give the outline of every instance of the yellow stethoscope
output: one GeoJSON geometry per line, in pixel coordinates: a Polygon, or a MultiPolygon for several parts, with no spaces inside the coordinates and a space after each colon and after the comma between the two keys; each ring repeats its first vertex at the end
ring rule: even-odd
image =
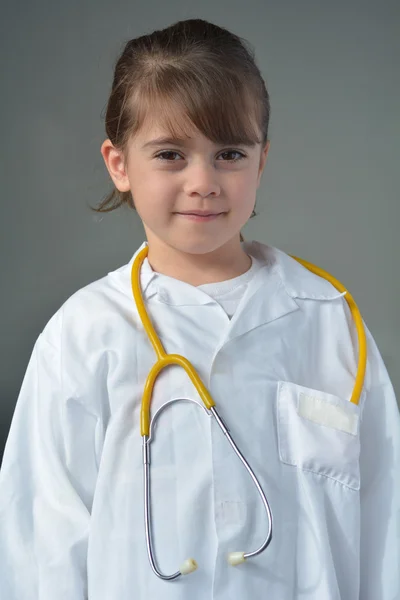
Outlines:
{"type": "MultiPolygon", "coordinates": [[[[258,549],[252,552],[232,552],[228,554],[228,562],[232,565],[237,565],[249,558],[258,555],[266,549],[272,538],[272,514],[265,494],[253,471],[233,440],[227,427],[215,408],[215,402],[204,385],[192,364],[183,356],[176,354],[167,354],[164,349],[160,340],[157,335],[146,310],[143,300],[140,283],[140,274],[141,266],[148,253],[148,244],[137,255],[132,265],[131,276],[132,289],[135,302],[142,323],[157,356],[157,361],[150,370],[145,385],[142,399],[141,412],[141,434],[143,442],[144,489],[145,530],[147,550],[151,567],[154,573],[163,580],[173,580],[179,577],[190,573],[197,569],[197,562],[191,558],[185,560],[178,571],[171,575],[163,575],[156,565],[153,549],[151,524],[150,503],[150,444],[153,433],[152,428],[157,417],[164,408],[179,400],[189,400],[205,409],[206,413],[215,418],[219,426],[252,479],[259,493],[268,517],[269,527],[266,539],[258,549]],[[150,413],[151,397],[155,381],[160,372],[169,365],[179,365],[184,369],[191,380],[204,404],[204,407],[196,401],[185,398],[174,399],[167,402],[159,408],[151,420],[150,413]]],[[[354,387],[350,401],[357,405],[363,388],[367,358],[367,345],[365,331],[361,315],[353,298],[344,286],[330,274],[316,266],[295,256],[291,256],[312,272],[326,279],[340,292],[344,294],[355,322],[358,337],[359,353],[358,367],[354,387]]]]}

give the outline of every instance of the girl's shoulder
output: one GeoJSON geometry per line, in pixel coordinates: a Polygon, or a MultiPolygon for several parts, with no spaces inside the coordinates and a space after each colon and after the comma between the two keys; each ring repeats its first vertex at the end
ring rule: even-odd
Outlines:
{"type": "MultiPolygon", "coordinates": [[[[298,260],[291,255],[280,249],[258,241],[244,242],[244,249],[258,258],[271,268],[279,277],[285,289],[289,296],[300,299],[333,300],[343,295],[343,292],[338,290],[329,280],[306,267],[298,260]]],[[[321,273],[320,265],[316,265],[321,273]]]]}
{"type": "Polygon", "coordinates": [[[82,345],[82,351],[90,344],[98,343],[103,346],[112,330],[120,331],[121,325],[129,323],[134,326],[132,319],[132,306],[133,300],[129,290],[132,259],[130,262],[114,270],[82,287],[70,295],[48,321],[41,334],[42,338],[55,346],[64,346],[68,344],[78,350],[82,345]]]}

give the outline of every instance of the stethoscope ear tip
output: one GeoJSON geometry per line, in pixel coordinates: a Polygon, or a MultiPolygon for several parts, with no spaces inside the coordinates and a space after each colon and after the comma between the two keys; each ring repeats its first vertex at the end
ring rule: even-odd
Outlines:
{"type": "Polygon", "coordinates": [[[228,554],[227,559],[229,564],[233,566],[235,566],[244,562],[245,562],[245,553],[243,552],[232,552],[228,554]]]}
{"type": "Polygon", "coordinates": [[[182,575],[186,575],[191,573],[195,571],[198,567],[197,562],[192,558],[187,558],[181,566],[179,570],[182,575]]]}

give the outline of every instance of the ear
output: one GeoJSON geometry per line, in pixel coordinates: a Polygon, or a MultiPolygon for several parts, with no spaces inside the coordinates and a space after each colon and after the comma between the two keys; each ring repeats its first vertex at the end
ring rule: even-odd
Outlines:
{"type": "Polygon", "coordinates": [[[265,146],[262,150],[260,158],[259,168],[257,182],[257,190],[259,187],[260,183],[262,174],[265,166],[268,153],[270,146],[270,142],[268,139],[265,146]]]}
{"type": "Polygon", "coordinates": [[[110,140],[106,139],[103,143],[100,150],[109,173],[117,189],[122,192],[130,191],[130,183],[125,169],[123,152],[115,148],[110,140]]]}

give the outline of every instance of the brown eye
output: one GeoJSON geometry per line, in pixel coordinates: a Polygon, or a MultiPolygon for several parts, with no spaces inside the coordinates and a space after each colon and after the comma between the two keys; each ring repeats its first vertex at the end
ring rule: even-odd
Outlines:
{"type": "Polygon", "coordinates": [[[161,160],[161,161],[174,162],[174,159],[170,160],[167,158],[163,158],[164,156],[173,155],[178,155],[178,153],[174,151],[164,151],[160,153],[154,158],[161,160]]]}
{"type": "MultiPolygon", "coordinates": [[[[236,158],[228,158],[221,162],[235,163],[247,157],[243,153],[236,150],[227,150],[223,152],[218,156],[223,156],[228,157],[236,154],[236,158]]],[[[155,158],[161,161],[166,162],[175,162],[177,161],[170,156],[180,156],[178,152],[174,151],[163,151],[156,155],[155,158]]]]}
{"type": "Polygon", "coordinates": [[[230,155],[234,154],[238,155],[238,158],[230,159],[229,158],[227,162],[236,162],[245,158],[245,155],[242,153],[238,151],[234,150],[226,150],[228,151],[224,151],[220,156],[226,155],[230,155]]]}

